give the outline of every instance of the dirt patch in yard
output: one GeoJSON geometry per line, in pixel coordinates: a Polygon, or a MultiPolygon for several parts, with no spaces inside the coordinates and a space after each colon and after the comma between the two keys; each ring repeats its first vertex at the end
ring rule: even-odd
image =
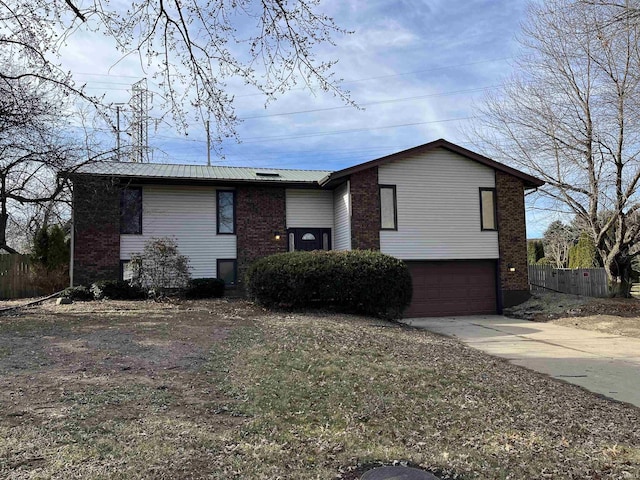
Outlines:
{"type": "Polygon", "coordinates": [[[507,316],[541,322],[551,322],[558,325],[618,335],[640,338],[640,300],[633,298],[593,298],[554,293],[535,293],[530,300],[520,305],[504,310],[507,316]]]}
{"type": "MultiPolygon", "coordinates": [[[[142,302],[91,302],[60,306],[50,303],[13,312],[0,317],[0,454],[0,475],[4,478],[30,478],[34,477],[73,478],[153,478],[160,471],[171,470],[167,465],[153,471],[153,462],[162,462],[163,453],[157,450],[163,443],[161,436],[174,432],[180,441],[179,425],[188,430],[187,425],[196,419],[207,431],[228,430],[243,420],[228,414],[218,406],[231,402],[216,389],[205,369],[212,346],[225,340],[234,329],[250,327],[256,311],[244,302],[204,302],[170,303],[142,302]],[[151,470],[144,466],[145,474],[126,474],[129,468],[119,464],[128,459],[119,443],[128,439],[143,450],[152,449],[143,457],[152,462],[151,470]],[[163,420],[157,432],[149,431],[160,416],[163,420]],[[165,425],[165,415],[171,416],[171,424],[165,425]],[[147,445],[139,443],[147,436],[151,439],[147,445]],[[117,450],[120,461],[110,458],[117,450]]],[[[182,459],[175,468],[185,468],[192,460],[182,459]]]]}

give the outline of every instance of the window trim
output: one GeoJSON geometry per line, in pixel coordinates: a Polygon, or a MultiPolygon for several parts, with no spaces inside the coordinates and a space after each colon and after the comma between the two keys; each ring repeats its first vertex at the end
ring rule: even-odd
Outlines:
{"type": "Polygon", "coordinates": [[[216,278],[220,279],[220,262],[233,262],[234,282],[232,283],[225,283],[225,287],[229,288],[233,288],[237,286],[238,282],[237,259],[216,259],[216,278]]]}
{"type": "Polygon", "coordinates": [[[236,191],[228,189],[216,189],[216,235],[236,235],[236,191]],[[220,229],[220,200],[219,202],[220,193],[231,193],[233,198],[232,202],[233,208],[232,232],[221,232],[220,229]]]}
{"type": "Polygon", "coordinates": [[[380,184],[379,187],[379,196],[380,218],[380,230],[387,231],[398,231],[398,223],[397,200],[397,190],[396,185],[380,184]],[[382,189],[392,189],[393,207],[393,219],[394,227],[382,227],[382,189]]]}
{"type": "Polygon", "coordinates": [[[140,186],[126,186],[121,189],[120,196],[120,204],[119,233],[122,235],[143,235],[143,188],[140,186]],[[123,193],[127,190],[136,190],[140,191],[140,196],[139,223],[139,232],[123,232],[123,225],[122,218],[124,210],[123,193]]]}
{"type": "Polygon", "coordinates": [[[481,187],[479,188],[480,210],[480,215],[481,231],[498,231],[497,213],[496,188],[481,187]],[[484,224],[483,205],[483,192],[492,192],[494,228],[485,228],[484,224]]]}

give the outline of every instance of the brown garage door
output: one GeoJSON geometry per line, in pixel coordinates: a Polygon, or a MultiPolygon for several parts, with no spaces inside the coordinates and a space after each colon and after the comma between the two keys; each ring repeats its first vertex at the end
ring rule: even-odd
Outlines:
{"type": "Polygon", "coordinates": [[[480,314],[496,314],[496,264],[494,260],[475,260],[473,261],[440,261],[406,262],[412,275],[413,285],[413,298],[410,306],[405,312],[404,317],[465,315],[480,314]]]}

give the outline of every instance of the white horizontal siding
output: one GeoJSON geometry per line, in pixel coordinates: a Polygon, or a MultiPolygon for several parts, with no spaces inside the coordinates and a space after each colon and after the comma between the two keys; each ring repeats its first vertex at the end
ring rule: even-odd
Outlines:
{"type": "Polygon", "coordinates": [[[143,216],[142,235],[121,235],[120,256],[121,260],[129,260],[132,254],[143,251],[145,242],[154,237],[170,237],[177,242],[180,253],[187,256],[190,260],[191,274],[193,278],[216,277],[216,259],[236,259],[236,235],[216,235],[216,196],[215,189],[211,187],[177,186],[143,186],[143,216]]]}
{"type": "Polygon", "coordinates": [[[481,231],[479,195],[479,187],[495,188],[495,173],[493,169],[444,149],[438,149],[425,154],[408,157],[379,167],[379,184],[397,185],[397,195],[398,231],[380,231],[381,251],[405,260],[482,259],[499,258],[497,231],[481,231]]]}
{"type": "Polygon", "coordinates": [[[287,228],[333,228],[334,224],[333,207],[333,195],[331,191],[307,189],[286,189],[286,222],[287,228]]]}
{"type": "Polygon", "coordinates": [[[350,201],[349,182],[347,182],[336,188],[333,193],[334,209],[334,250],[351,250],[351,230],[350,207],[350,201]]]}

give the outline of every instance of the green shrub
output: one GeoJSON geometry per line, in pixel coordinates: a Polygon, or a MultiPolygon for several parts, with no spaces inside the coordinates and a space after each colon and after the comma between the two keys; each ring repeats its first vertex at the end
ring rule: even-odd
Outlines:
{"type": "Polygon", "coordinates": [[[412,286],[410,274],[405,263],[393,257],[374,251],[355,250],[353,251],[334,251],[296,252],[274,255],[257,260],[248,269],[245,279],[249,297],[262,305],[289,308],[297,308],[331,306],[341,311],[362,313],[387,318],[398,318],[410,303],[412,294],[412,286]]]}
{"type": "Polygon", "coordinates": [[[129,300],[142,299],[146,298],[146,293],[140,288],[125,281],[115,280],[105,280],[101,281],[98,281],[92,284],[91,291],[96,300],[106,299],[117,300],[129,300]]]}
{"type": "Polygon", "coordinates": [[[88,301],[95,300],[92,291],[86,286],[77,286],[73,287],[70,287],[64,290],[61,297],[69,298],[74,301],[88,301]]]}
{"type": "Polygon", "coordinates": [[[190,280],[189,284],[185,292],[185,296],[190,299],[213,298],[223,297],[225,289],[225,284],[223,280],[216,278],[199,278],[190,280]]]}

